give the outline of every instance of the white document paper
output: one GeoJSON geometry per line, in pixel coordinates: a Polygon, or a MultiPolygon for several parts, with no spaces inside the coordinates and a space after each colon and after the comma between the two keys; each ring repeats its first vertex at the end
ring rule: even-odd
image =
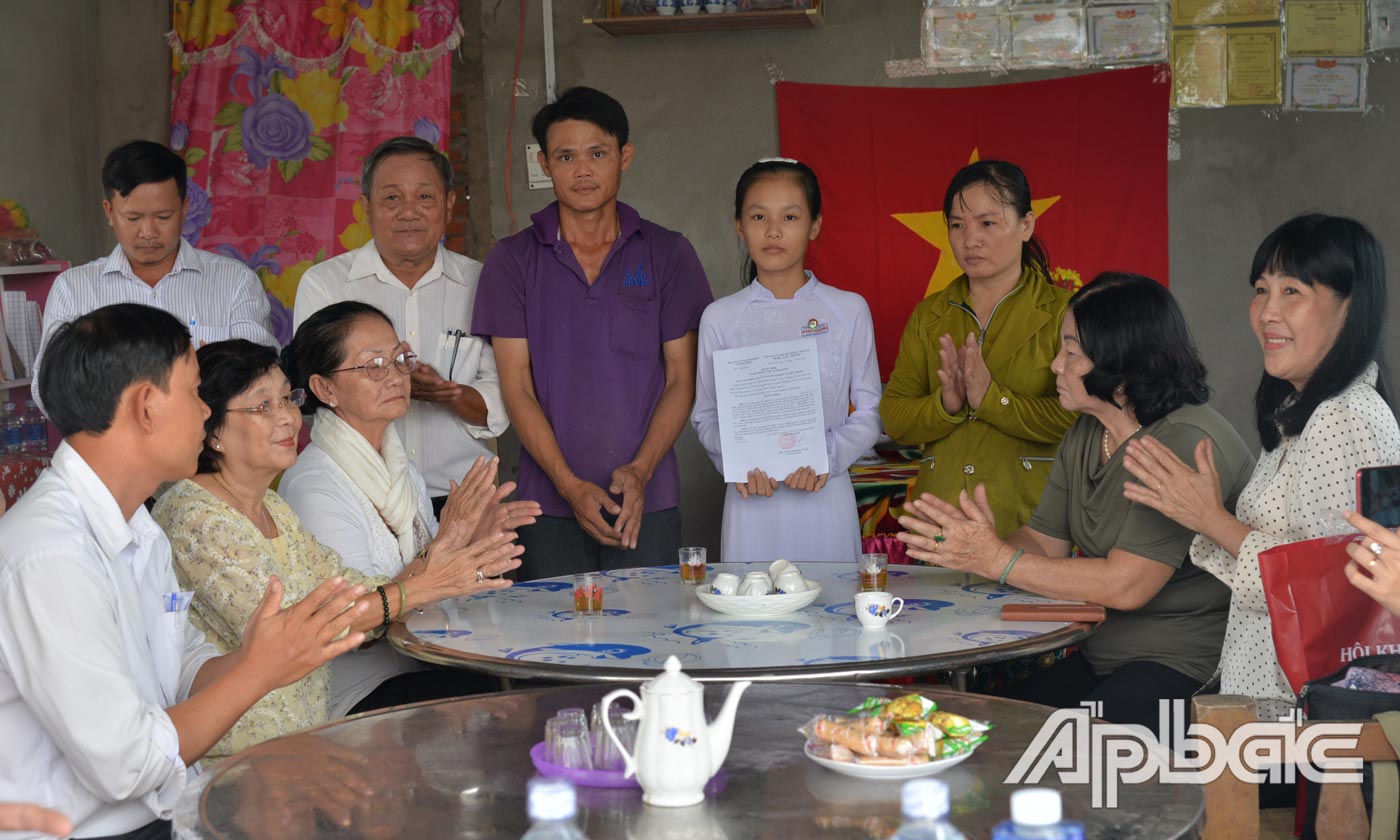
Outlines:
{"type": "Polygon", "coordinates": [[[779,482],[801,467],[810,467],[819,475],[829,472],[819,366],[816,343],[806,338],[719,351],[714,354],[715,382],[725,482],[732,483],[746,482],[749,471],[757,467],[779,482]]]}

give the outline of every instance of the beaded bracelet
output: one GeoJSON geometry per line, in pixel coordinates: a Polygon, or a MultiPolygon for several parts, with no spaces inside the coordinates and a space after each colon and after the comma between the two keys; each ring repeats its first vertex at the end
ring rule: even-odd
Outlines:
{"type": "Polygon", "coordinates": [[[1009,561],[1001,575],[999,582],[1005,585],[1013,567],[1023,554],[1023,550],[1017,549],[1009,561]]]}
{"type": "Polygon", "coordinates": [[[400,606],[398,614],[395,618],[396,621],[401,618],[406,610],[406,588],[404,582],[400,580],[395,580],[394,583],[396,583],[398,587],[400,596],[400,606]]]}
{"type": "Polygon", "coordinates": [[[383,626],[387,627],[391,622],[389,603],[384,586],[380,585],[375,588],[381,599],[383,612],[383,626]]]}

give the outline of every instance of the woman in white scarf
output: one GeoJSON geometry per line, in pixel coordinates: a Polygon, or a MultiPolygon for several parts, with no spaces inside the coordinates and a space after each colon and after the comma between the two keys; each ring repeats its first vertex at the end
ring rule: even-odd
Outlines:
{"type": "MultiPolygon", "coordinates": [[[[338,551],[345,564],[370,575],[395,576],[409,569],[437,534],[439,528],[423,478],[409,459],[393,422],[409,412],[410,378],[417,359],[399,339],[387,317],[374,307],[351,300],[320,309],[299,327],[291,347],[293,385],[306,391],[305,412],[314,412],[310,444],[280,481],[279,492],[318,541],[338,551]]],[[[458,674],[430,671],[385,683],[388,677],[418,672],[422,666],[382,642],[338,659],[332,667],[332,706],[338,710],[356,711],[432,697],[436,688],[458,674]],[[407,695],[397,687],[418,686],[407,695]]],[[[539,507],[528,501],[503,504],[506,530],[526,524],[539,507]]],[[[463,493],[453,490],[443,510],[444,528],[465,508],[463,493]]]]}

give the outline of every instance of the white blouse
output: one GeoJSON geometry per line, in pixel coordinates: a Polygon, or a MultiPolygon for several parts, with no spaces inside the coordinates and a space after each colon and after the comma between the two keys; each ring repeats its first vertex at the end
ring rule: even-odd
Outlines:
{"type": "Polygon", "coordinates": [[[1285,437],[1275,449],[1261,453],[1252,477],[1237,501],[1236,518],[1253,529],[1243,541],[1237,558],[1204,536],[1198,535],[1191,546],[1191,561],[1228,585],[1233,592],[1221,661],[1221,692],[1256,697],[1260,720],[1271,720],[1290,714],[1297,700],[1276,656],[1257,556],[1274,546],[1353,531],[1340,512],[1355,508],[1355,473],[1363,467],[1400,463],[1400,429],[1395,416],[1376,391],[1377,367],[1373,364],[1339,395],[1319,404],[1299,436],[1285,437]]]}
{"type": "MultiPolygon", "coordinates": [[[[346,565],[368,575],[396,577],[404,568],[399,543],[369,499],[324,450],[312,442],[300,455],[297,462],[284,473],[277,490],[317,541],[338,552],[346,565]]],[[[420,669],[417,661],[397,653],[383,638],[370,647],[341,655],[331,663],[331,717],[340,717],[383,682],[396,675],[420,669]]],[[[411,461],[408,466],[418,499],[419,517],[434,538],[439,528],[423,478],[411,461]]]]}

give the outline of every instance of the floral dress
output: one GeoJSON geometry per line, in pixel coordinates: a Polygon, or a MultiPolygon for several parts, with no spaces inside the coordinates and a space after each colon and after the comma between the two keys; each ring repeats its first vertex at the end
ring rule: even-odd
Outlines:
{"type": "MultiPolygon", "coordinates": [[[[190,620],[223,655],[241,648],[245,626],[256,610],[274,574],[285,587],[281,607],[291,607],[328,578],[342,576],[350,585],[363,584],[367,590],[388,582],[388,578],[366,575],[345,566],[336,552],[318,543],[280,496],[269,490],[264,500],[280,535],[267,539],[246,516],[189,479],[171,487],[158,501],[152,513],[171,541],[176,575],[182,588],[194,591],[190,620]]],[[[325,664],[295,683],[273,690],[253,705],[208,753],[206,760],[222,758],[262,742],[320,724],[330,719],[330,664],[325,664]]]]}

